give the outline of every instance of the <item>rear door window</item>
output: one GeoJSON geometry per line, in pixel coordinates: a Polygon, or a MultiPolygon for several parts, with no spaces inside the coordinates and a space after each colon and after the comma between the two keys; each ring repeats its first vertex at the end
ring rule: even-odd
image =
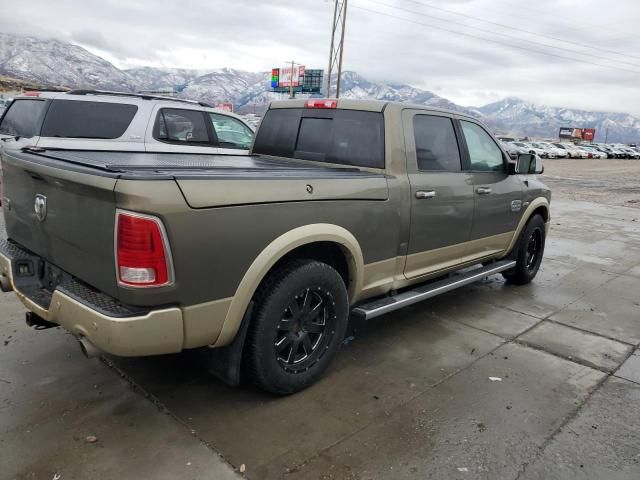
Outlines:
{"type": "Polygon", "coordinates": [[[452,120],[450,118],[428,115],[416,115],[413,121],[417,161],[418,169],[422,171],[436,171],[461,172],[461,162],[458,144],[452,120]]]}
{"type": "Polygon", "coordinates": [[[51,104],[44,121],[41,136],[46,137],[104,139],[113,139],[121,137],[128,128],[138,109],[137,105],[116,103],[66,100],[56,100],[51,104]]]}
{"type": "Polygon", "coordinates": [[[208,113],[218,140],[218,145],[223,148],[238,149],[249,149],[253,138],[253,131],[243,123],[237,119],[229,116],[215,113],[208,113]]]}
{"type": "Polygon", "coordinates": [[[154,138],[158,140],[170,143],[211,146],[212,142],[205,121],[203,112],[193,110],[164,108],[159,111],[154,128],[154,138]]]}
{"type": "Polygon", "coordinates": [[[253,153],[269,155],[372,168],[384,168],[384,125],[382,113],[363,111],[332,109],[321,110],[317,109],[274,109],[267,112],[256,137],[253,153]]]}
{"type": "Polygon", "coordinates": [[[39,135],[43,117],[49,102],[45,100],[29,99],[18,99],[13,102],[5,113],[0,124],[0,133],[3,134],[24,137],[31,137],[39,135]]]}

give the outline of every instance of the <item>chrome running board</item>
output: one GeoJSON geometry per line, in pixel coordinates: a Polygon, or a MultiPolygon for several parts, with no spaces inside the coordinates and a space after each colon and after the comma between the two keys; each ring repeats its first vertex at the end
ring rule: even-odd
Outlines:
{"type": "Polygon", "coordinates": [[[485,277],[492,275],[514,268],[517,262],[511,260],[502,260],[483,267],[455,274],[446,278],[426,283],[410,290],[399,293],[395,295],[374,299],[359,305],[352,310],[352,314],[357,316],[364,320],[368,320],[436,296],[475,282],[485,277]]]}

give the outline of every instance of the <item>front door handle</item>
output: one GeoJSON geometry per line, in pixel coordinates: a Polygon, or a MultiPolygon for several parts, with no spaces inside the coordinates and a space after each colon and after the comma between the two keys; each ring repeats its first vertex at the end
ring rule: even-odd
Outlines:
{"type": "Polygon", "coordinates": [[[436,196],[436,192],[432,190],[430,191],[416,191],[415,196],[418,199],[428,199],[433,198],[436,196]]]}
{"type": "Polygon", "coordinates": [[[479,194],[483,195],[492,193],[492,189],[489,187],[477,187],[476,189],[476,193],[479,194]]]}

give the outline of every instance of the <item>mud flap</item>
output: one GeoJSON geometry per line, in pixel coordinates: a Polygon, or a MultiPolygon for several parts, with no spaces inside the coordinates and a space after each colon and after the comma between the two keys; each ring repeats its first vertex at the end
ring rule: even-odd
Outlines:
{"type": "Polygon", "coordinates": [[[251,302],[244,316],[239,329],[233,341],[228,346],[210,349],[206,351],[207,370],[213,375],[228,385],[234,387],[239,385],[241,381],[242,359],[242,355],[252,313],[255,303],[251,302]]]}

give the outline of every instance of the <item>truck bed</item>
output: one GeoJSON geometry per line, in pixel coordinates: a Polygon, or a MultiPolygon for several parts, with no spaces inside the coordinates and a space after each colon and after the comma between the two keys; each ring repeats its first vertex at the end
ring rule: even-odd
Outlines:
{"type": "Polygon", "coordinates": [[[274,178],[280,177],[297,178],[335,178],[372,177],[381,175],[348,166],[338,168],[287,158],[258,156],[241,156],[171,153],[90,151],[68,150],[40,150],[11,151],[11,155],[27,161],[47,164],[56,163],[58,167],[67,168],[93,169],[95,174],[125,179],[141,179],[211,177],[234,177],[241,176],[248,179],[256,176],[274,178]]]}
{"type": "MultiPolygon", "coordinates": [[[[50,290],[59,281],[56,268],[115,298],[132,305],[150,305],[173,302],[184,297],[179,295],[180,282],[159,292],[153,289],[134,295],[117,285],[114,257],[114,233],[116,210],[123,209],[156,216],[164,222],[178,269],[190,261],[193,250],[204,251],[213,234],[220,243],[225,232],[217,227],[226,224],[228,215],[235,219],[247,214],[246,220],[236,220],[248,228],[258,219],[265,219],[280,208],[269,208],[267,213],[248,213],[250,208],[270,204],[294,204],[293,210],[317,210],[319,219],[356,202],[383,203],[389,195],[386,175],[350,167],[338,168],[301,161],[273,157],[57,150],[7,150],[2,154],[6,207],[4,211],[8,238],[44,260],[43,269],[52,269],[50,290]],[[40,200],[46,205],[46,216],[38,218],[34,206],[40,200]],[[322,203],[316,207],[310,206],[316,202],[322,203]]],[[[283,233],[265,228],[265,235],[271,237],[283,233]]],[[[234,246],[250,237],[230,238],[234,246]]],[[[365,221],[364,217],[356,216],[354,221],[365,221]]],[[[295,223],[297,218],[294,214],[289,221],[295,223]]]]}

